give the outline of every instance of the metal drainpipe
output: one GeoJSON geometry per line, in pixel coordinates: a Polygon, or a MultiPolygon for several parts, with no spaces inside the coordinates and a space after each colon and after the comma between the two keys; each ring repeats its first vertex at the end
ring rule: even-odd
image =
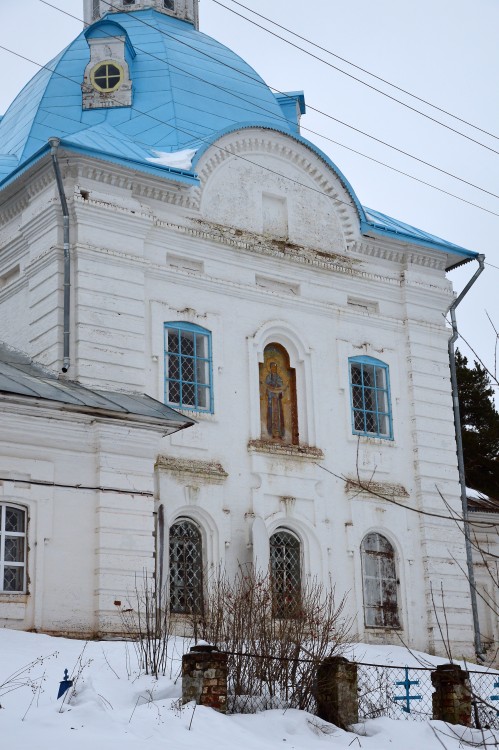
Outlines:
{"type": "Polygon", "coordinates": [[[70,255],[69,232],[70,227],[68,206],[64,190],[63,182],[57,155],[60,139],[55,137],[49,139],[48,142],[51,147],[51,156],[55,174],[63,215],[63,236],[64,258],[63,307],[63,359],[62,372],[67,373],[70,367],[70,261],[70,255]]]}
{"type": "Polygon", "coordinates": [[[469,524],[469,517],[466,487],[462,437],[457,381],[457,377],[454,345],[458,337],[458,333],[455,310],[484,269],[485,256],[481,253],[477,258],[479,267],[471,279],[448,309],[451,319],[451,323],[453,332],[448,345],[455,428],[459,478],[461,493],[462,513],[469,586],[470,591],[474,631],[475,654],[481,659],[483,652],[477,606],[477,597],[473,564],[469,524]]]}

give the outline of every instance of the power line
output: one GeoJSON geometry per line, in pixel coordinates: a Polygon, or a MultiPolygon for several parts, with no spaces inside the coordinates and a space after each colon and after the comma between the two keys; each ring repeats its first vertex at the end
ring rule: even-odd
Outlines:
{"type": "MultiPolygon", "coordinates": [[[[344,62],[362,72],[427,105],[495,139],[499,140],[498,136],[430,102],[387,80],[364,68],[299,34],[258,12],[235,0],[230,0],[235,4],[263,19],[292,35],[306,42],[312,46],[344,62]]],[[[217,0],[212,1],[237,15],[271,33],[274,33],[224,5],[217,0]]],[[[295,47],[289,40],[274,34],[274,35],[295,47]]],[[[370,86],[366,82],[351,76],[365,85],[370,86]]],[[[339,68],[336,69],[346,75],[351,75],[339,68]]],[[[312,54],[307,50],[297,47],[307,54],[312,54]]],[[[324,61],[317,57],[317,59],[329,65],[328,61],[324,61]]],[[[387,93],[381,91],[382,95],[389,96],[387,93]]],[[[406,106],[405,102],[398,102],[406,106]]]]}
{"type": "MultiPolygon", "coordinates": [[[[499,217],[499,213],[493,211],[422,180],[365,154],[341,143],[329,139],[341,147],[360,155],[391,170],[401,174],[442,193],[490,214],[499,217]]],[[[131,105],[130,109],[174,130],[181,132],[189,136],[194,140],[204,142],[209,141],[208,137],[204,139],[184,129],[166,122],[150,113],[139,110],[131,105]]],[[[334,200],[338,203],[346,205],[350,204],[336,197],[329,196],[321,191],[298,181],[260,164],[256,164],[256,166],[302,187],[334,200]]],[[[23,55],[0,44],[1,49],[42,69],[48,70],[56,75],[73,83],[78,81],[61,73],[46,65],[39,63],[23,55]]],[[[227,153],[233,157],[241,159],[255,166],[255,162],[220,146],[216,146],[218,149],[227,153]]],[[[77,122],[82,122],[64,115],[65,119],[77,122]]],[[[122,156],[121,158],[136,163],[132,159],[122,156]]],[[[142,144],[153,150],[154,146],[142,144]]]]}
{"type": "MultiPolygon", "coordinates": [[[[485,189],[437,166],[392,145],[316,108],[315,111],[334,121],[400,153],[467,185],[498,199],[499,195],[485,189]]],[[[236,94],[232,91],[211,82],[173,64],[167,63],[170,67],[214,87],[226,92],[237,98],[249,103],[247,99],[236,94]]],[[[152,29],[166,37],[199,53],[199,49],[173,36],[142,19],[135,15],[135,20],[152,29]]],[[[205,52],[200,51],[205,57],[246,77],[251,81],[261,84],[262,80],[254,77],[243,71],[219,60],[205,52]]],[[[455,195],[416,178],[411,178],[454,197],[489,213],[497,214],[455,195]]],[[[315,131],[303,127],[302,129],[324,138],[349,150],[354,151],[360,155],[365,156],[362,152],[356,151],[315,131]]],[[[40,0],[40,2],[79,21],[83,21],[79,18],[45,0],[40,0]]],[[[142,53],[159,60],[163,64],[167,64],[164,60],[148,52],[137,47],[142,53]]],[[[367,158],[396,171],[400,171],[367,155],[367,158]]],[[[275,112],[256,104],[260,109],[276,117],[275,112]]],[[[280,94],[285,94],[275,87],[268,87],[280,94]]],[[[102,0],[109,7],[115,9],[112,3],[102,0]]],[[[285,117],[281,117],[283,121],[288,123],[285,117]]],[[[406,172],[399,172],[410,177],[406,172]]],[[[310,110],[314,108],[309,106],[310,110]]]]}
{"type": "MultiPolygon", "coordinates": [[[[399,153],[455,179],[494,197],[499,199],[499,195],[468,181],[429,162],[370,134],[323,111],[308,104],[308,108],[334,121],[399,153]]],[[[135,15],[135,19],[144,25],[155,30],[164,36],[193,50],[199,52],[198,48],[184,41],[179,39],[139,17],[135,15]]],[[[226,67],[248,78],[254,82],[261,83],[261,78],[257,79],[245,72],[227,63],[221,63],[226,67]]],[[[220,60],[203,51],[202,54],[209,59],[220,64],[220,60]]],[[[115,9],[117,7],[107,0],[100,0],[110,8],[115,9]]],[[[268,87],[280,94],[286,94],[273,86],[268,87]]],[[[45,0],[40,0],[40,2],[60,10],[45,0]]]]}
{"type": "MultiPolygon", "coordinates": [[[[320,57],[279,35],[262,25],[250,19],[233,9],[216,0],[211,1],[222,7],[253,25],[267,32],[276,38],[281,40],[340,73],[363,85],[385,97],[418,114],[436,124],[498,155],[499,151],[446,124],[382,90],[374,86],[320,57]]],[[[313,44],[313,42],[308,43],[313,44]]]]}

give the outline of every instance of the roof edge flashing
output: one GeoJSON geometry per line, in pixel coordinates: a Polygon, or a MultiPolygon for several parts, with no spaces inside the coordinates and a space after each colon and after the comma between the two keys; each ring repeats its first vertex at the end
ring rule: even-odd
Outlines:
{"type": "Polygon", "coordinates": [[[427,239],[416,237],[404,232],[381,227],[366,221],[361,221],[361,232],[363,236],[375,239],[386,238],[400,242],[418,246],[424,248],[428,248],[454,255],[461,255],[465,261],[474,259],[478,256],[478,252],[465,249],[447,242],[444,240],[440,241],[427,239]]]}

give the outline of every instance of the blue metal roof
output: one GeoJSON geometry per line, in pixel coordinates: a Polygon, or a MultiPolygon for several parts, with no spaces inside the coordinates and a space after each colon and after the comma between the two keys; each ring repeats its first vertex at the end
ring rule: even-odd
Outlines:
{"type": "Polygon", "coordinates": [[[265,127],[279,131],[309,146],[335,171],[351,196],[358,212],[361,231],[365,235],[386,236],[460,255],[459,263],[476,256],[476,254],[372,210],[363,208],[348,182],[331,160],[315,146],[298,134],[297,113],[305,113],[305,103],[302,91],[275,95],[256,72],[236,54],[215,40],[199,32],[190,23],[150,10],[109,14],[82,33],[27,84],[0,120],[0,190],[48,151],[48,138],[58,137],[67,149],[186,183],[198,182],[194,171],[182,170],[154,163],[157,152],[168,153],[191,149],[197,151],[194,164],[202,153],[223,134],[245,127],[265,127]],[[133,105],[83,110],[81,85],[91,55],[86,37],[112,33],[124,35],[133,88],[133,105]]]}
{"type": "Polygon", "coordinates": [[[361,230],[364,235],[386,237],[422,246],[444,251],[452,255],[456,254],[461,256],[462,260],[476,258],[478,253],[459,246],[410,225],[364,206],[365,220],[361,220],[361,230]]]}
{"type": "MultiPolygon", "coordinates": [[[[0,154],[16,157],[18,165],[23,163],[55,136],[65,140],[86,132],[95,150],[101,149],[97,132],[88,130],[105,124],[109,127],[104,150],[109,150],[109,136],[114,142],[111,151],[118,149],[124,157],[134,158],[150,149],[167,152],[198,147],[206,137],[233,124],[256,119],[263,123],[273,123],[290,133],[292,129],[273,93],[253,69],[232,51],[194,28],[191,24],[152,10],[130,13],[112,13],[112,22],[122,27],[136,52],[130,70],[133,83],[133,101],[131,107],[83,110],[81,88],[84,72],[91,56],[84,31],[57,57],[35,76],[17,97],[0,123],[0,154]]],[[[0,179],[9,175],[11,163],[0,163],[0,179]]],[[[104,19],[95,25],[111,25],[104,19]]]]}

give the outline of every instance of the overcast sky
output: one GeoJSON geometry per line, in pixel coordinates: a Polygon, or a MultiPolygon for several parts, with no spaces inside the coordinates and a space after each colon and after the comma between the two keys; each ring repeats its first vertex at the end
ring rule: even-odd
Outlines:
{"type": "MultiPolygon", "coordinates": [[[[499,197],[499,179],[499,138],[498,55],[499,1],[491,0],[421,0],[413,4],[392,0],[351,0],[346,3],[333,0],[272,0],[240,0],[243,4],[343,58],[492,134],[488,135],[406,95],[264,21],[231,0],[220,0],[223,4],[261,24],[326,60],[487,146],[479,145],[429,120],[348,77],[232,13],[212,0],[202,0],[200,7],[200,29],[230,47],[250,63],[271,87],[281,91],[304,90],[309,111],[302,119],[302,134],[323,149],[344,173],[363,204],[473,250],[485,253],[488,266],[458,310],[459,329],[490,368],[494,369],[494,333],[485,315],[486,309],[499,330],[499,197]],[[328,138],[348,146],[497,214],[487,213],[346,150],[328,138]],[[445,175],[330,119],[335,118],[461,178],[476,188],[445,175]]],[[[77,17],[72,18],[38,0],[0,0],[0,44],[44,65],[80,32],[83,0],[48,0],[51,4],[77,17]]],[[[0,113],[4,112],[21,87],[34,75],[38,67],[0,49],[1,70],[0,113]]],[[[458,291],[475,272],[475,261],[450,274],[458,291]]]]}

